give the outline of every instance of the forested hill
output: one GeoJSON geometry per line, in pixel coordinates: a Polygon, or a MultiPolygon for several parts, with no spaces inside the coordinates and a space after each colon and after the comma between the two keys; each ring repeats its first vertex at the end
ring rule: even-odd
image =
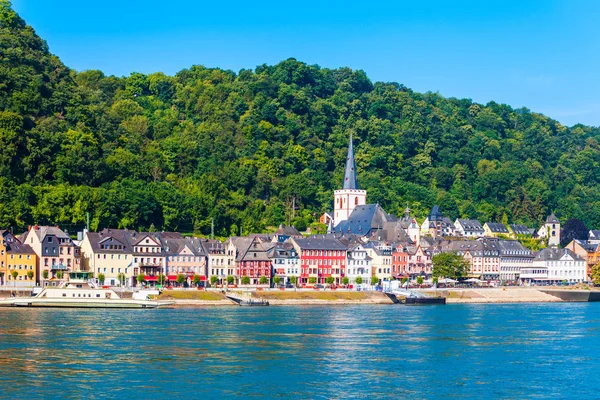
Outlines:
{"type": "Polygon", "coordinates": [[[243,227],[246,233],[288,221],[293,197],[297,207],[293,224],[302,229],[332,207],[332,191],[340,187],[349,134],[354,136],[360,186],[368,191],[368,202],[379,202],[388,212],[400,214],[407,204],[422,218],[436,202],[448,217],[474,217],[483,221],[507,219],[532,225],[554,210],[561,219],[580,218],[590,226],[600,227],[600,129],[578,125],[570,129],[543,115],[494,103],[483,105],[464,99],[445,98],[435,93],[419,94],[397,83],[371,82],[363,71],[321,68],[290,59],[273,66],[264,65],[239,72],[193,66],[171,77],[159,72],[148,75],[133,73],[128,77],[105,76],[101,71],[72,71],[49,52],[47,44],[11,9],[7,0],[0,0],[0,227],[22,227],[32,223],[83,224],[86,211],[91,213],[92,230],[105,227],[150,228],[208,233],[213,217],[217,234],[226,235],[243,227]]]}

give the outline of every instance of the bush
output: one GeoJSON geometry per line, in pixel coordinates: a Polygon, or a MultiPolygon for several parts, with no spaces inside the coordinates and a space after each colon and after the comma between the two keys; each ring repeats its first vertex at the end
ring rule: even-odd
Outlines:
{"type": "Polygon", "coordinates": [[[349,278],[347,277],[343,277],[342,282],[343,285],[348,285],[349,283],[349,278]]]}
{"type": "Polygon", "coordinates": [[[379,278],[378,278],[375,276],[374,275],[371,279],[371,285],[377,285],[379,282],[379,278]]]}
{"type": "Polygon", "coordinates": [[[317,282],[317,278],[315,277],[310,277],[309,279],[309,283],[311,284],[315,284],[317,282]]]}
{"type": "Polygon", "coordinates": [[[230,285],[234,283],[234,277],[230,275],[228,276],[227,277],[227,283],[230,285]]]}
{"type": "Polygon", "coordinates": [[[277,285],[280,283],[281,279],[279,276],[275,276],[273,279],[274,284],[277,285]]]}
{"type": "Polygon", "coordinates": [[[358,276],[360,277],[358,277],[355,279],[355,283],[359,285],[363,283],[363,281],[362,277],[358,276]]]}
{"type": "Polygon", "coordinates": [[[241,282],[242,284],[246,285],[250,284],[250,278],[247,276],[243,276],[241,282]]]}
{"type": "Polygon", "coordinates": [[[268,283],[269,281],[269,279],[265,276],[261,276],[259,282],[260,284],[264,284],[263,285],[268,283]]]}
{"type": "Polygon", "coordinates": [[[330,276],[331,277],[327,277],[326,279],[326,283],[330,285],[334,283],[335,281],[335,279],[334,278],[330,276]]]}

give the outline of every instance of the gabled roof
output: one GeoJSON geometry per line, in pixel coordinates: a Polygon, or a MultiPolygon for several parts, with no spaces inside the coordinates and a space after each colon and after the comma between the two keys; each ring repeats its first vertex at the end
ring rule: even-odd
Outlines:
{"type": "Polygon", "coordinates": [[[487,222],[486,224],[491,232],[498,233],[509,233],[508,229],[507,228],[504,224],[500,223],[491,222],[487,222]]]}
{"type": "Polygon", "coordinates": [[[600,230],[590,230],[588,234],[588,238],[591,239],[599,239],[600,237],[600,230]]]}
{"type": "Polygon", "coordinates": [[[561,249],[553,247],[550,248],[546,248],[538,252],[535,257],[534,261],[542,261],[559,260],[567,255],[574,259],[576,261],[580,261],[584,259],[572,251],[568,249],[561,249]]]}
{"type": "Polygon", "coordinates": [[[510,224],[509,226],[514,233],[517,234],[526,235],[530,235],[531,233],[530,229],[527,226],[519,224],[510,224]]]}
{"type": "Polygon", "coordinates": [[[271,261],[267,254],[267,252],[262,243],[256,238],[252,238],[248,247],[246,247],[245,251],[241,254],[240,261],[271,261]]]}
{"type": "Polygon", "coordinates": [[[464,231],[484,231],[483,227],[479,221],[475,219],[457,219],[458,224],[461,226],[464,231]]]}
{"type": "Polygon", "coordinates": [[[275,232],[276,235],[280,235],[292,237],[296,236],[301,237],[302,237],[301,233],[293,226],[279,225],[279,229],[275,232]]]}
{"type": "Polygon", "coordinates": [[[177,255],[181,253],[187,247],[194,256],[206,256],[206,251],[204,247],[201,239],[195,238],[167,238],[163,240],[164,251],[166,255],[177,255]]]}
{"type": "Polygon", "coordinates": [[[365,236],[370,234],[372,230],[378,230],[383,229],[386,222],[396,221],[395,217],[387,213],[377,204],[368,204],[356,206],[350,215],[347,220],[340,222],[333,230],[340,233],[351,233],[360,236],[365,236]]]}

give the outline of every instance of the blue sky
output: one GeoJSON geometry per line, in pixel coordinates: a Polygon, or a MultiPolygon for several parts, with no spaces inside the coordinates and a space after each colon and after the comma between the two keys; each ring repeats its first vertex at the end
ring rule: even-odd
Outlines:
{"type": "Polygon", "coordinates": [[[368,2],[308,0],[301,2],[219,1],[178,0],[164,1],[144,0],[107,0],[100,2],[65,0],[13,0],[14,9],[48,42],[51,50],[75,70],[99,69],[108,74],[127,75],[133,71],[147,73],[159,71],[171,74],[195,64],[234,70],[251,69],[263,63],[274,64],[289,57],[330,68],[345,66],[364,70],[373,81],[396,81],[419,92],[436,91],[447,97],[470,98],[483,104],[491,100],[541,112],[568,125],[580,123],[600,126],[600,1],[507,0],[451,1],[378,1],[368,2]]]}

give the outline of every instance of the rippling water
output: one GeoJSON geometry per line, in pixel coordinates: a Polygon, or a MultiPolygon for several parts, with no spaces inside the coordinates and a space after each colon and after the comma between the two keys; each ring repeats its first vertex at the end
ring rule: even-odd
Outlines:
{"type": "Polygon", "coordinates": [[[131,311],[97,310],[0,309],[0,397],[5,398],[213,398],[219,397],[308,398],[434,398],[438,397],[473,398],[563,398],[567,397],[600,398],[600,304],[523,304],[517,305],[449,305],[441,307],[369,306],[236,308],[168,309],[131,311]]]}

